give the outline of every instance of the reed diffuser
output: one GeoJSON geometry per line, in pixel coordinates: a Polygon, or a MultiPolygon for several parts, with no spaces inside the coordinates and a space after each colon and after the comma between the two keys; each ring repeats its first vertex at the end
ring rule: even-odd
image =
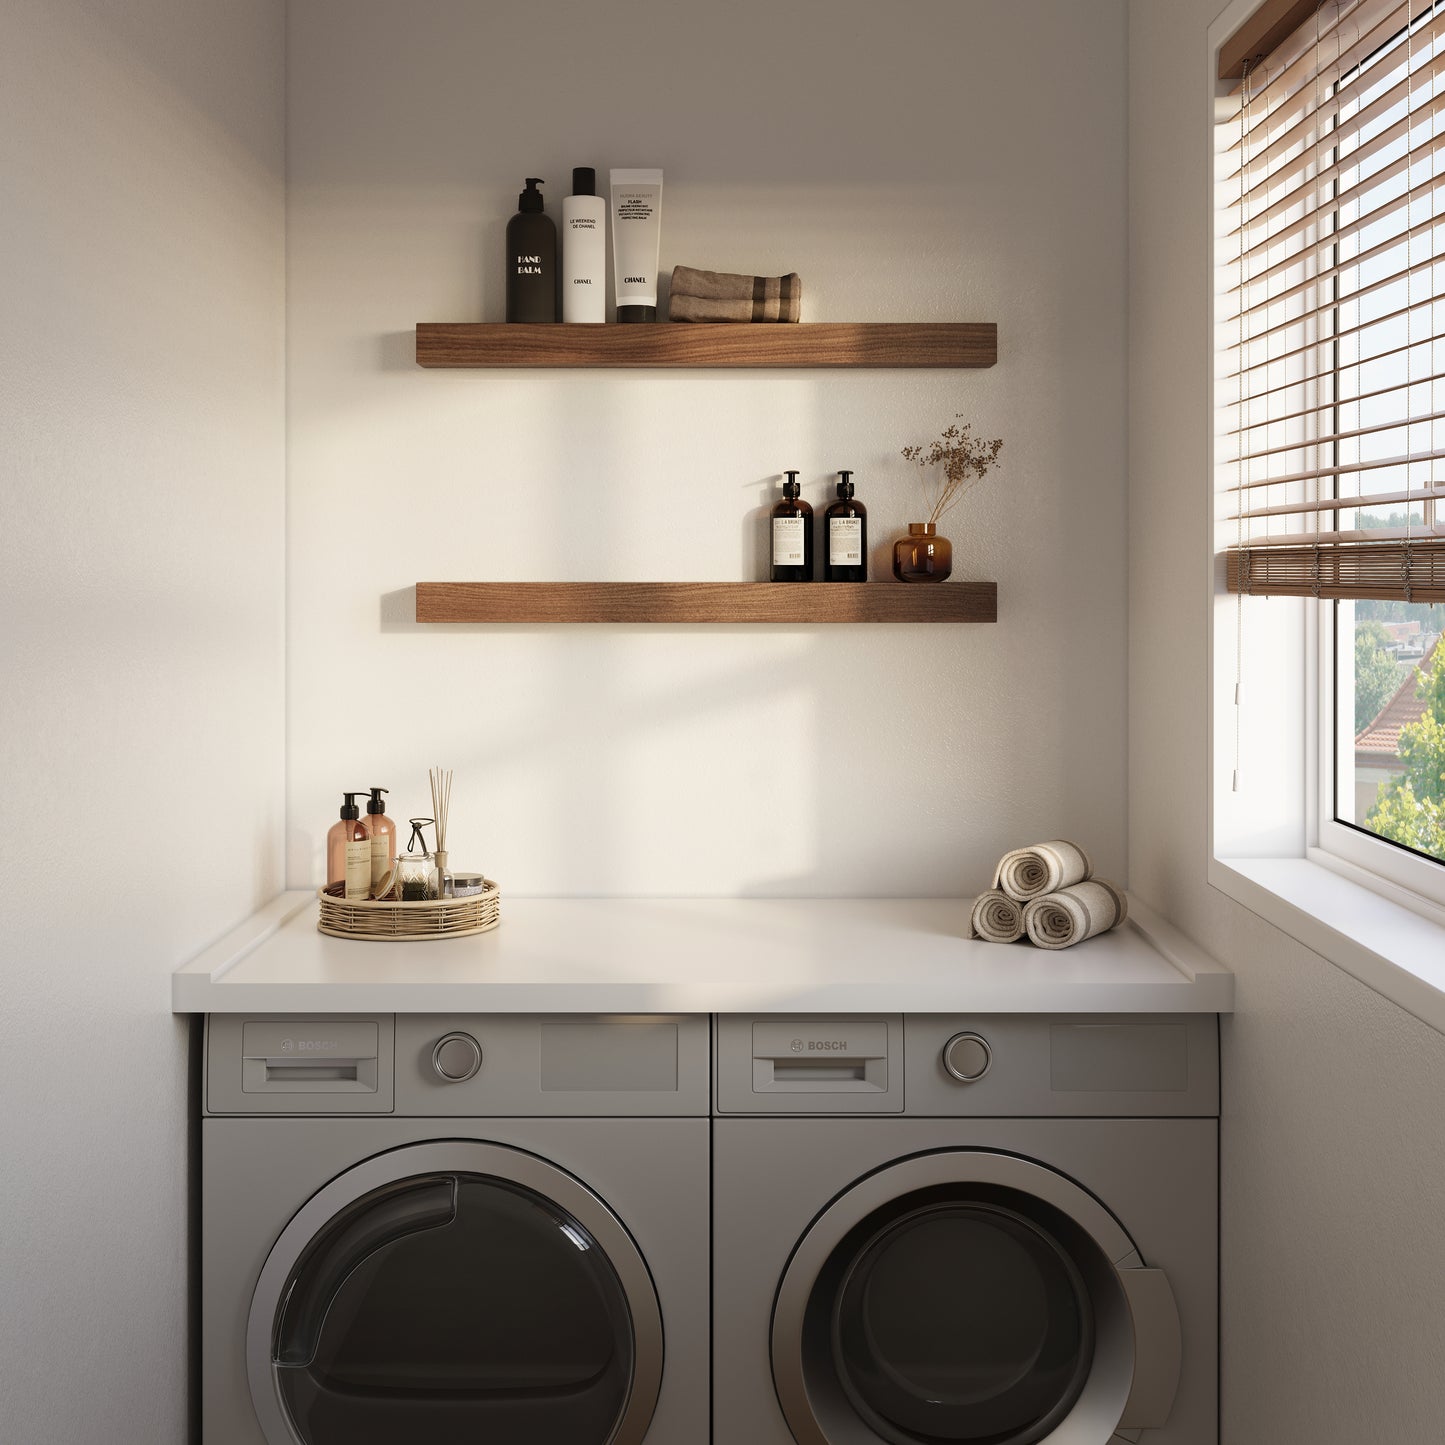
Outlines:
{"type": "Polygon", "coordinates": [[[976,438],[970,423],[949,425],[932,444],[904,446],[902,456],[924,470],[922,501],[928,513],[927,521],[909,523],[909,535],[894,543],[893,574],[902,582],[940,582],[946,580],[952,571],[952,543],[938,534],[938,525],[945,514],[997,464],[1003,440],[976,438]]]}
{"type": "Polygon", "coordinates": [[[428,771],[433,805],[434,829],[436,842],[434,857],[438,875],[438,897],[447,897],[447,825],[453,772],[435,767],[428,771]]]}

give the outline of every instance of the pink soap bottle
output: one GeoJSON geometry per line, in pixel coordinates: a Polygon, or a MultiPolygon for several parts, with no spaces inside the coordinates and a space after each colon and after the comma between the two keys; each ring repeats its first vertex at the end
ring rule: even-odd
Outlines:
{"type": "Polygon", "coordinates": [[[327,844],[327,887],[342,884],[342,896],[349,900],[365,900],[370,896],[371,880],[371,835],[367,824],[361,820],[360,810],[355,801],[360,792],[345,792],[339,821],[329,829],[327,844]]]}
{"type": "Polygon", "coordinates": [[[396,824],[386,814],[382,795],[389,790],[372,786],[366,812],[366,822],[371,844],[371,897],[380,897],[380,886],[395,865],[397,850],[396,824]]]}

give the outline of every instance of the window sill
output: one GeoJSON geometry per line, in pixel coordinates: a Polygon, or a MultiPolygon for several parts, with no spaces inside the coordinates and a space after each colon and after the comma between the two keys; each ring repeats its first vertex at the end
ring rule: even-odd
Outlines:
{"type": "Polygon", "coordinates": [[[1210,884],[1441,1033],[1445,1033],[1445,925],[1388,899],[1337,870],[1307,858],[1228,858],[1209,861],[1210,884]]]}

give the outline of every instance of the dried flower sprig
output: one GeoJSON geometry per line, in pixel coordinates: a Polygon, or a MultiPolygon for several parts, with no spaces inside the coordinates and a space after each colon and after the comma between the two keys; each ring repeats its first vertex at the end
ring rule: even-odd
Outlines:
{"type": "Polygon", "coordinates": [[[904,446],[902,456],[924,469],[927,477],[923,485],[924,501],[929,510],[928,522],[936,524],[996,463],[1003,444],[1002,439],[985,440],[974,437],[971,424],[965,422],[962,427],[952,423],[926,448],[920,445],[904,446]]]}

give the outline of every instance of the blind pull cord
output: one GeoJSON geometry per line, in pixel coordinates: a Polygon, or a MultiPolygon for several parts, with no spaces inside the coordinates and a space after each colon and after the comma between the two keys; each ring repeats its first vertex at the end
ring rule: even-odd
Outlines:
{"type": "MultiPolygon", "coordinates": [[[[1248,254],[1248,183],[1250,175],[1251,106],[1252,94],[1251,78],[1252,62],[1246,59],[1243,69],[1243,140],[1241,153],[1240,182],[1241,232],[1240,243],[1240,288],[1241,304],[1238,310],[1238,342],[1241,360],[1247,359],[1246,344],[1249,275],[1248,254]]],[[[1243,506],[1239,504],[1236,508],[1236,566],[1239,571],[1236,593],[1236,674],[1234,693],[1234,763],[1231,791],[1238,794],[1240,786],[1243,623],[1244,589],[1249,585],[1248,560],[1245,552],[1243,506]]],[[[1244,429],[1252,419],[1249,406],[1250,372],[1240,375],[1240,401],[1241,442],[1237,464],[1237,480],[1242,488],[1246,478],[1244,429]]]]}
{"type": "MultiPolygon", "coordinates": [[[[1414,429],[1413,419],[1414,321],[1413,311],[1414,279],[1413,269],[1414,243],[1413,205],[1414,201],[1413,94],[1413,0],[1407,0],[1406,57],[1406,168],[1407,190],[1405,220],[1406,225],[1407,267],[1406,427],[1407,435],[1406,457],[1405,544],[1402,562],[1404,599],[1407,606],[1412,602],[1413,545],[1412,520],[1414,429]]],[[[1432,289],[1434,283],[1432,266],[1432,289]]]]}

